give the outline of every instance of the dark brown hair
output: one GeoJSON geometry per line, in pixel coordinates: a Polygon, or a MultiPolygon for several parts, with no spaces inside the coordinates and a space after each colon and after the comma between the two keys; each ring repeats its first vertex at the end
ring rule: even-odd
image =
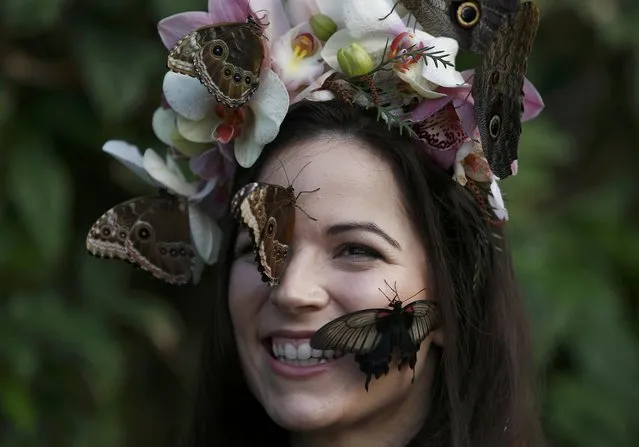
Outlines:
{"type": "MultiPolygon", "coordinates": [[[[318,103],[304,101],[294,105],[283,122],[277,139],[267,146],[255,166],[237,173],[233,190],[256,178],[265,162],[280,150],[321,134],[336,134],[359,139],[389,163],[399,186],[406,211],[417,229],[429,259],[429,287],[440,304],[444,327],[445,349],[436,348],[439,359],[433,385],[429,415],[425,424],[409,446],[464,447],[539,446],[541,438],[533,391],[531,351],[522,303],[514,281],[510,256],[501,230],[490,226],[484,213],[469,191],[458,184],[424,152],[406,137],[378,122],[375,113],[334,101],[318,103]]],[[[235,345],[228,304],[228,283],[237,224],[228,218],[223,224],[225,231],[225,246],[218,262],[217,292],[212,301],[211,317],[202,348],[202,367],[192,422],[185,445],[189,447],[230,446],[246,447],[271,441],[276,445],[287,445],[288,433],[273,423],[248,388],[244,379],[235,345]]]]}

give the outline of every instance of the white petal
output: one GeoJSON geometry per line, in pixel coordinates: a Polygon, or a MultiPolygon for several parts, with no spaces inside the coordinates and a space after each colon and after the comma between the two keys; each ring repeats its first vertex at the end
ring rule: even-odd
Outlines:
{"type": "Polygon", "coordinates": [[[497,218],[501,220],[508,220],[508,213],[505,206],[500,189],[497,183],[494,179],[491,184],[490,190],[490,194],[488,194],[488,200],[497,218]]]}
{"type": "Polygon", "coordinates": [[[138,148],[124,141],[118,140],[112,140],[105,142],[102,148],[103,151],[113,156],[144,180],[153,185],[155,185],[154,181],[148,174],[143,165],[143,158],[138,148]]]}
{"type": "Polygon", "coordinates": [[[210,113],[200,120],[191,120],[180,115],[177,118],[177,128],[181,136],[185,138],[186,140],[197,143],[210,143],[214,141],[213,132],[217,126],[222,120],[212,113],[210,113]]]}
{"type": "Polygon", "coordinates": [[[189,204],[189,217],[192,239],[198,253],[207,264],[211,265],[217,260],[222,238],[222,233],[220,228],[214,220],[213,220],[195,204],[189,204]]]}
{"type": "Polygon", "coordinates": [[[183,181],[186,182],[186,178],[184,174],[179,166],[176,161],[176,159],[167,152],[166,158],[166,162],[167,168],[177,176],[183,181]]]}
{"type": "Polygon", "coordinates": [[[435,44],[435,48],[426,52],[429,53],[436,51],[444,51],[440,54],[449,55],[444,59],[453,64],[453,66],[445,65],[428,56],[423,57],[425,63],[422,65],[422,76],[428,80],[440,86],[449,87],[455,87],[465,84],[464,77],[454,68],[455,60],[458,50],[458,44],[456,40],[444,37],[438,37],[425,44],[429,47],[435,44]]]}
{"type": "Polygon", "coordinates": [[[315,0],[297,0],[293,1],[287,1],[285,7],[291,24],[295,26],[301,23],[306,22],[310,19],[310,17],[316,14],[320,11],[315,0]]]}
{"type": "MultiPolygon", "coordinates": [[[[290,29],[291,25],[290,24],[285,10],[281,0],[250,0],[250,5],[251,9],[260,15],[260,12],[268,12],[266,20],[268,23],[267,29],[264,31],[264,35],[269,43],[273,41],[290,29]]],[[[221,0],[225,2],[229,0],[221,0]]]]}
{"type": "Polygon", "coordinates": [[[375,63],[379,63],[384,53],[387,43],[389,44],[392,37],[390,34],[380,33],[372,33],[356,39],[348,30],[339,30],[330,37],[328,41],[324,44],[321,55],[325,62],[333,69],[341,73],[342,71],[337,60],[337,53],[340,48],[347,47],[353,43],[356,42],[367,51],[375,63]]]}
{"type": "Polygon", "coordinates": [[[390,0],[346,0],[344,3],[344,18],[347,29],[355,36],[359,38],[365,34],[376,32],[388,32],[395,27],[402,26],[402,20],[395,10],[389,15],[394,6],[394,2],[390,0]]]}
{"type": "Polygon", "coordinates": [[[422,75],[422,66],[425,62],[421,58],[417,63],[412,65],[405,71],[396,70],[395,72],[398,77],[409,85],[416,93],[425,98],[433,99],[447,96],[444,94],[433,91],[437,86],[425,79],[422,75]]]}
{"type": "Polygon", "coordinates": [[[198,255],[195,256],[194,264],[192,268],[192,278],[193,284],[197,285],[200,281],[202,276],[202,274],[206,265],[203,259],[198,255]]]}
{"type": "Polygon", "coordinates": [[[176,129],[176,118],[178,116],[174,110],[168,108],[158,107],[154,113],[152,119],[152,127],[155,134],[161,142],[169,146],[172,146],[172,142],[171,137],[176,129]]]}
{"type": "Polygon", "coordinates": [[[329,16],[338,26],[338,28],[343,28],[345,25],[344,14],[344,10],[343,3],[339,1],[331,0],[316,0],[320,13],[329,16]]]}
{"type": "MultiPolygon", "coordinates": [[[[293,99],[292,103],[295,103],[307,98],[309,99],[313,96],[315,91],[321,88],[326,79],[335,73],[336,70],[330,69],[325,73],[317,78],[308,86],[303,90],[293,99]]],[[[319,98],[326,97],[326,94],[322,92],[331,92],[324,90],[321,92],[318,91],[319,98]]],[[[324,99],[324,102],[335,98],[334,93],[330,99],[324,99]]]]}
{"type": "Polygon", "coordinates": [[[277,135],[280,126],[288,110],[289,102],[289,96],[285,86],[276,74],[269,70],[260,85],[254,96],[249,102],[249,106],[253,112],[253,121],[235,141],[235,155],[238,162],[242,167],[250,167],[258,158],[265,144],[271,142],[277,135]]]}
{"type": "Polygon", "coordinates": [[[206,88],[197,79],[181,74],[170,71],[164,76],[163,88],[163,92],[168,103],[178,114],[192,120],[201,120],[214,106],[217,102],[214,96],[210,94],[206,88]]]}
{"type": "Polygon", "coordinates": [[[195,185],[187,183],[183,178],[170,167],[165,162],[157,153],[150,149],[147,149],[144,154],[143,161],[143,165],[145,169],[154,180],[160,184],[163,185],[175,193],[187,197],[193,195],[196,191],[195,185]]]}

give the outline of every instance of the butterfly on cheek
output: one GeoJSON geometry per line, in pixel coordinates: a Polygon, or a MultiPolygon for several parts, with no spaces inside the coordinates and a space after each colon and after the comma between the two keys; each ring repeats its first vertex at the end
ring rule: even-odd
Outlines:
{"type": "Polygon", "coordinates": [[[91,227],[86,238],[86,248],[92,255],[103,258],[112,258],[129,262],[149,272],[155,277],[170,284],[185,284],[191,279],[193,266],[195,261],[195,252],[191,242],[187,200],[166,193],[156,196],[136,198],[117,205],[102,215],[91,227]]]}
{"type": "Polygon", "coordinates": [[[395,295],[392,299],[385,295],[388,300],[390,309],[375,308],[362,310],[344,315],[322,326],[312,337],[310,341],[311,348],[325,350],[339,350],[345,353],[355,354],[355,360],[366,377],[365,386],[367,392],[372,376],[378,379],[389,372],[394,350],[399,350],[398,371],[407,363],[413,372],[414,381],[417,356],[421,344],[431,332],[439,326],[441,318],[439,310],[435,301],[425,300],[414,301],[404,306],[397,293],[396,284],[393,288],[386,282],[395,295]]]}
{"type": "Polygon", "coordinates": [[[170,51],[167,62],[169,70],[198,79],[218,101],[228,107],[241,107],[247,102],[258,88],[261,69],[264,57],[263,34],[263,27],[249,16],[245,23],[225,23],[199,28],[183,37],[170,51]]]}
{"type": "Polygon", "coordinates": [[[506,18],[513,14],[521,0],[398,0],[412,14],[425,31],[434,35],[454,38],[462,49],[468,51],[479,54],[483,54],[492,40],[495,32],[506,18]]]}
{"type": "Polygon", "coordinates": [[[514,162],[518,159],[518,148],[522,129],[521,120],[524,96],[523,89],[527,61],[537,32],[539,21],[539,9],[531,2],[525,2],[520,5],[515,14],[511,15],[498,29],[473,77],[472,93],[475,103],[475,116],[481,139],[483,151],[493,174],[502,179],[512,175],[514,162]]]}

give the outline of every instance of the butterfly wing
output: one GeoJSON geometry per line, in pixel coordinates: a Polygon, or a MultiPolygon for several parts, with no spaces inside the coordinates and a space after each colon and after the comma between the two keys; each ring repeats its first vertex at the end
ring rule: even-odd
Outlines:
{"type": "Polygon", "coordinates": [[[165,195],[156,198],[154,202],[137,220],[132,227],[125,244],[129,258],[143,269],[148,271],[157,278],[171,284],[186,284],[191,277],[193,265],[195,260],[195,252],[191,242],[187,200],[173,196],[165,195]]]}
{"type": "Polygon", "coordinates": [[[459,43],[460,48],[479,54],[484,53],[494,34],[504,20],[516,10],[520,0],[471,0],[467,1],[447,0],[401,0],[400,2],[413,14],[424,30],[436,36],[444,36],[456,39],[459,43]]]}
{"type": "Polygon", "coordinates": [[[295,221],[295,199],[292,188],[287,188],[273,184],[253,182],[246,185],[237,192],[232,200],[231,211],[235,218],[248,228],[254,247],[258,269],[263,276],[263,280],[272,286],[278,283],[285,266],[288,252],[288,247],[292,238],[295,221]]]}
{"type": "Polygon", "coordinates": [[[410,316],[412,321],[408,328],[408,332],[411,340],[414,345],[419,346],[428,335],[433,330],[440,324],[440,313],[435,302],[427,300],[420,300],[408,304],[404,308],[404,315],[410,316]]]}
{"type": "Polygon", "coordinates": [[[125,247],[125,243],[128,236],[133,225],[141,215],[149,209],[156,201],[156,197],[143,197],[129,200],[115,206],[102,215],[92,226],[87,234],[86,243],[86,247],[89,252],[95,256],[130,260],[125,247]]]}
{"type": "Polygon", "coordinates": [[[264,55],[264,48],[262,40],[262,29],[254,22],[248,19],[247,23],[228,23],[202,27],[190,33],[179,41],[170,52],[167,63],[169,69],[198,79],[218,101],[230,107],[239,107],[246,103],[257,89],[264,55]]]}
{"type": "Polygon", "coordinates": [[[370,353],[377,347],[384,335],[378,330],[377,325],[380,315],[388,314],[388,309],[364,309],[364,310],[353,312],[340,317],[326,324],[316,331],[310,340],[310,344],[313,349],[332,350],[340,350],[347,353],[352,353],[363,355],[370,353]]]}
{"type": "Polygon", "coordinates": [[[496,33],[480,65],[475,72],[473,81],[472,92],[475,103],[475,115],[481,138],[483,150],[492,172],[502,180],[512,174],[512,164],[518,157],[518,148],[521,131],[521,117],[523,110],[523,86],[526,68],[526,60],[532,49],[532,45],[537,31],[539,20],[539,9],[531,2],[526,2],[521,4],[516,14],[503,23],[496,33]]]}

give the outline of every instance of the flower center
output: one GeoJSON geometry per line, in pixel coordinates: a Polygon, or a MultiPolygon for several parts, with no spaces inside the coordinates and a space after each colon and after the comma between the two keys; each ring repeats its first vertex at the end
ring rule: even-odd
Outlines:
{"type": "Polygon", "coordinates": [[[311,56],[316,52],[317,48],[313,35],[309,33],[303,33],[296,36],[291,42],[291,48],[293,52],[295,59],[300,60],[311,56]]]}
{"type": "Polygon", "coordinates": [[[245,107],[231,108],[226,107],[222,104],[217,104],[215,107],[215,113],[222,121],[216,128],[213,133],[215,139],[225,144],[240,135],[245,119],[246,112],[245,107]]]}
{"type": "Polygon", "coordinates": [[[393,40],[389,48],[389,58],[398,58],[396,63],[394,65],[395,69],[402,71],[407,71],[411,65],[417,63],[422,56],[419,50],[423,49],[423,43],[415,40],[415,35],[406,31],[397,35],[393,40]]]}

